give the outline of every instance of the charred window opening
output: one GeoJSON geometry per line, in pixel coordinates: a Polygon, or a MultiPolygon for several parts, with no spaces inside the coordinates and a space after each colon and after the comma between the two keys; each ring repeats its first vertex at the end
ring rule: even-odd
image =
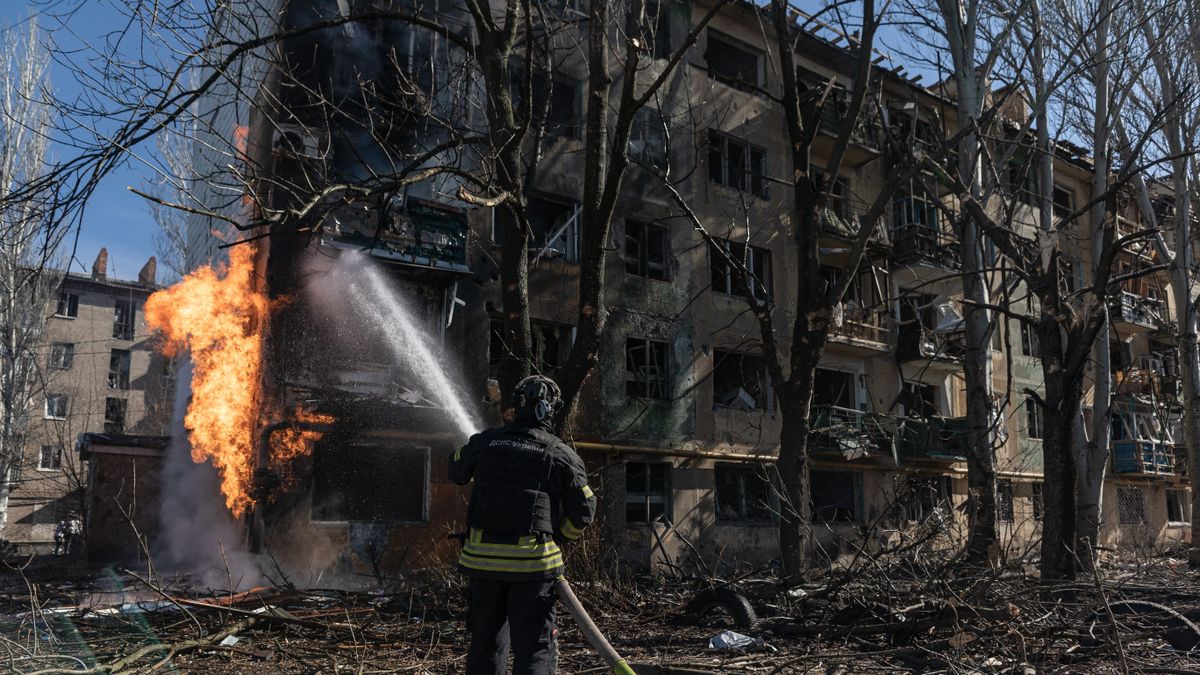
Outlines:
{"type": "Polygon", "coordinates": [[[716,511],[717,520],[725,522],[773,522],[775,510],[772,506],[772,491],[770,481],[763,468],[739,464],[717,463],[714,468],[716,511]]]}
{"type": "Polygon", "coordinates": [[[49,394],[46,396],[44,413],[45,418],[61,420],[66,419],[68,410],[68,396],[65,394],[49,394]]]}
{"type": "Polygon", "coordinates": [[[1044,508],[1043,492],[1044,484],[1041,482],[1032,482],[1030,486],[1032,516],[1035,522],[1041,522],[1043,518],[1044,508]]]}
{"type": "Polygon", "coordinates": [[[653,523],[661,517],[669,517],[670,477],[671,465],[664,463],[629,462],[624,464],[625,480],[625,523],[653,523]]]}
{"type": "Polygon", "coordinates": [[[131,356],[130,350],[121,350],[115,349],[111,350],[107,384],[109,389],[122,390],[127,390],[130,386],[131,356]]]}
{"type": "Polygon", "coordinates": [[[663,281],[669,280],[668,261],[669,229],[664,226],[648,224],[627,220],[625,224],[625,268],[627,273],[663,281]]]}
{"type": "MultiPolygon", "coordinates": [[[[540,258],[550,259],[559,257],[568,262],[578,262],[580,245],[579,206],[578,202],[550,198],[532,197],[526,209],[531,231],[529,242],[530,254],[540,258]]],[[[493,229],[493,240],[496,245],[504,245],[504,228],[495,223],[493,229]]]]}
{"type": "Polygon", "coordinates": [[[626,366],[625,371],[626,395],[634,397],[663,400],[669,398],[669,354],[667,342],[638,338],[626,338],[626,366]]]}
{"type": "Polygon", "coordinates": [[[813,470],[810,475],[812,515],[815,522],[831,523],[836,522],[858,522],[858,497],[856,487],[856,476],[853,472],[841,471],[821,471],[813,470]]]}
{"type": "Polygon", "coordinates": [[[128,405],[127,399],[106,397],[105,406],[104,431],[107,434],[121,434],[125,432],[126,417],[128,405]]]}
{"type": "Polygon", "coordinates": [[[429,480],[429,448],[369,446],[328,443],[314,451],[311,511],[311,520],[315,522],[424,522],[427,518],[427,496],[429,480]]]}
{"type": "Polygon", "coordinates": [[[710,243],[710,265],[712,289],[719,293],[730,295],[742,295],[736,279],[734,264],[744,268],[748,277],[745,281],[750,285],[752,297],[761,302],[770,301],[772,286],[771,252],[762,248],[724,240],[715,240],[710,243]]]}
{"type": "Polygon", "coordinates": [[[659,169],[666,169],[668,162],[668,153],[667,132],[663,117],[660,111],[644,106],[635,113],[629,143],[629,151],[630,159],[640,164],[659,169]]]}
{"type": "Polygon", "coordinates": [[[116,339],[129,340],[133,339],[134,329],[134,320],[135,310],[133,301],[129,300],[118,300],[115,302],[113,332],[112,337],[116,339]]]}
{"type": "MultiPolygon", "coordinates": [[[[531,321],[533,368],[536,372],[553,377],[566,361],[574,342],[575,330],[573,326],[539,321],[531,321]]],[[[493,319],[490,323],[489,340],[489,374],[493,377],[497,376],[504,362],[514,358],[512,348],[506,341],[503,321],[493,319]]]]}
{"type": "Polygon", "coordinates": [[[996,481],[997,518],[997,522],[1010,523],[1014,522],[1014,517],[1013,484],[1011,480],[1002,479],[996,481]]]}
{"type": "Polygon", "coordinates": [[[940,406],[939,387],[925,383],[904,381],[902,391],[902,402],[907,416],[925,418],[935,417],[941,415],[940,406]]]}
{"type": "Polygon", "coordinates": [[[731,37],[709,30],[707,34],[707,47],[704,55],[710,77],[731,86],[744,91],[758,91],[764,86],[763,59],[762,52],[731,37]]]}
{"type": "Polygon", "coordinates": [[[714,349],[713,386],[713,408],[728,408],[746,411],[754,410],[773,411],[773,397],[766,366],[765,360],[761,357],[714,349]]]}
{"type": "Polygon", "coordinates": [[[1075,205],[1074,192],[1068,188],[1055,184],[1053,188],[1053,212],[1054,216],[1061,219],[1065,219],[1073,213],[1075,209],[1075,205]]]}
{"type": "Polygon", "coordinates": [[[766,150],[719,132],[711,130],[708,133],[708,168],[711,182],[764,198],[768,198],[766,159],[766,150]]]}
{"type": "Polygon", "coordinates": [[[1191,506],[1188,492],[1184,490],[1174,489],[1166,489],[1167,515],[1167,519],[1170,524],[1177,525],[1191,524],[1191,506]]]}
{"type": "Polygon", "coordinates": [[[911,476],[906,479],[900,502],[903,519],[909,522],[922,522],[935,516],[949,518],[951,513],[951,478],[947,476],[911,476]]]}
{"type": "Polygon", "coordinates": [[[61,449],[55,445],[41,445],[38,466],[39,470],[46,471],[61,470],[61,449]]]}
{"type": "MultiPolygon", "coordinates": [[[[547,136],[579,139],[581,130],[580,125],[580,82],[561,78],[554,78],[549,96],[549,105],[545,127],[547,136]]],[[[544,89],[538,96],[545,96],[544,89]]]]}
{"type": "Polygon", "coordinates": [[[812,406],[834,406],[847,409],[857,409],[857,397],[855,389],[854,373],[820,368],[816,368],[814,375],[814,389],[812,406]]]}
{"type": "Polygon", "coordinates": [[[1035,329],[1022,320],[1020,324],[1021,342],[1021,352],[1023,356],[1032,357],[1038,357],[1040,353],[1040,348],[1038,335],[1035,329]]]}

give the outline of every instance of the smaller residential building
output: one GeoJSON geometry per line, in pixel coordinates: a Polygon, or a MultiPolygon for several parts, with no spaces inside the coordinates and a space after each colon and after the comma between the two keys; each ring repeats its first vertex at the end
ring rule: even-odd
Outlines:
{"type": "Polygon", "coordinates": [[[90,274],[64,273],[60,291],[46,309],[46,327],[43,343],[37,355],[41,377],[31,423],[25,438],[23,462],[14,470],[13,483],[0,527],[0,538],[24,550],[48,551],[53,548],[55,530],[60,520],[74,512],[84,516],[83,490],[87,480],[87,467],[75,451],[76,439],[83,433],[165,435],[169,423],[174,384],[170,361],[155,353],[141,314],[144,302],[155,289],[156,260],[151,256],[135,280],[110,279],[107,275],[107,250],[101,249],[90,274]]]}

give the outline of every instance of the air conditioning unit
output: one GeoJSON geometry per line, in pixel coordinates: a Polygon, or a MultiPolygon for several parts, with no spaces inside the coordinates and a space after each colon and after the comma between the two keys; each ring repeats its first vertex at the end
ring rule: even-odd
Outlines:
{"type": "Polygon", "coordinates": [[[320,146],[318,138],[300,126],[291,124],[278,124],[273,133],[271,146],[273,154],[296,159],[315,159],[320,157],[320,146]]]}

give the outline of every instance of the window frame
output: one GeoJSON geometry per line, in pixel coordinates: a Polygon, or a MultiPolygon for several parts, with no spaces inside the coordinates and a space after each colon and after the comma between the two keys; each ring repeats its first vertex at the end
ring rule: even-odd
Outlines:
{"type": "Polygon", "coordinates": [[[69,396],[64,393],[47,393],[45,397],[44,412],[44,419],[55,420],[67,420],[69,413],[69,396]],[[61,401],[62,413],[56,414],[51,412],[51,401],[61,401]]]}
{"type": "Polygon", "coordinates": [[[775,412],[775,402],[774,391],[770,384],[770,379],[765,360],[760,354],[749,353],[717,348],[713,348],[712,353],[712,410],[740,410],[740,408],[720,403],[717,399],[717,371],[720,366],[731,358],[739,360],[742,366],[741,370],[744,382],[746,360],[751,359],[757,361],[760,381],[757,386],[759,391],[765,394],[762,401],[755,399],[756,407],[752,408],[747,412],[758,412],[770,415],[775,412]]]}
{"type": "Polygon", "coordinates": [[[727,462],[715,462],[713,469],[714,484],[713,493],[715,520],[719,524],[744,525],[770,525],[778,522],[778,497],[770,476],[758,472],[761,467],[749,463],[727,462]],[[731,472],[735,479],[738,505],[737,509],[738,517],[722,516],[722,502],[720,498],[721,482],[717,472],[731,472]],[[758,508],[749,505],[749,494],[746,488],[748,479],[760,481],[765,488],[766,499],[761,511],[766,513],[766,518],[751,517],[751,512],[761,512],[758,508]]]}
{"type": "Polygon", "coordinates": [[[62,471],[62,449],[60,446],[51,444],[44,444],[40,446],[37,468],[38,471],[47,472],[62,471]],[[49,467],[46,465],[47,451],[52,460],[49,467]]]}
{"type": "Polygon", "coordinates": [[[707,28],[705,38],[705,49],[702,55],[705,62],[705,69],[709,78],[741,91],[757,94],[763,94],[766,86],[765,57],[765,52],[736,38],[715,29],[707,28]],[[720,72],[714,67],[721,62],[717,59],[710,59],[709,54],[714,40],[726,48],[741,52],[747,56],[755,59],[756,65],[753,82],[731,75],[720,72]]]}
{"type": "Polygon", "coordinates": [[[626,218],[625,222],[623,255],[626,274],[656,281],[671,282],[670,258],[670,228],[665,225],[626,218]],[[662,259],[659,264],[661,276],[653,276],[650,258],[651,235],[660,236],[662,240],[662,259]],[[637,259],[631,259],[630,252],[631,243],[637,246],[637,259]],[[637,230],[636,234],[630,231],[637,230]]]}
{"type": "Polygon", "coordinates": [[[744,260],[748,269],[756,277],[751,292],[752,297],[759,302],[770,302],[773,297],[773,276],[772,251],[766,248],[723,239],[714,239],[709,241],[710,277],[710,286],[713,291],[728,296],[744,298],[735,288],[734,270],[725,257],[744,260]],[[718,286],[715,281],[722,270],[722,286],[718,286]],[[724,255],[712,249],[718,246],[724,250],[724,255]],[[761,260],[761,277],[755,270],[761,260]]]}
{"type": "Polygon", "coordinates": [[[1118,526],[1143,526],[1147,523],[1146,492],[1140,486],[1126,485],[1117,485],[1118,526]],[[1132,516],[1127,510],[1126,505],[1132,503],[1130,497],[1131,491],[1135,491],[1138,496],[1138,503],[1140,506],[1140,517],[1136,522],[1126,516],[1132,516]]]}
{"type": "MultiPolygon", "coordinates": [[[[627,336],[625,342],[625,393],[627,397],[655,401],[670,401],[672,395],[670,354],[670,343],[665,340],[634,336],[627,336]],[[651,389],[649,379],[642,383],[643,393],[630,392],[630,387],[638,382],[638,372],[630,370],[633,347],[639,347],[644,350],[648,358],[652,351],[661,348],[663,355],[663,363],[653,365],[661,371],[660,381],[661,395],[656,396],[649,393],[651,389]]],[[[641,367],[648,370],[652,367],[648,361],[641,367]]]]}
{"type": "Polygon", "coordinates": [[[113,339],[124,340],[132,340],[135,333],[135,326],[137,306],[135,300],[131,299],[116,299],[114,302],[113,339]],[[122,307],[126,307],[128,312],[124,322],[121,321],[121,313],[122,307]]]}
{"type": "Polygon", "coordinates": [[[1030,483],[1031,515],[1034,521],[1039,523],[1043,521],[1045,511],[1044,506],[1044,483],[1036,481],[1030,483]]]}
{"type": "Polygon", "coordinates": [[[709,164],[708,168],[709,182],[718,185],[763,199],[769,199],[768,160],[767,149],[753,144],[746,140],[715,129],[708,129],[706,160],[709,164]],[[742,158],[740,168],[735,174],[730,159],[731,147],[736,147],[740,150],[742,158]],[[718,175],[713,175],[716,168],[718,175]]]}
{"type": "Polygon", "coordinates": [[[49,363],[50,368],[56,370],[70,370],[73,366],[73,361],[75,350],[75,343],[67,342],[56,342],[51,344],[49,363]]]}
{"type": "Polygon", "coordinates": [[[126,427],[128,419],[128,399],[117,397],[105,397],[104,422],[104,433],[109,434],[124,434],[126,431],[126,427]],[[119,418],[110,417],[110,413],[115,409],[121,412],[119,418]]]}
{"type": "Polygon", "coordinates": [[[78,318],[78,310],[80,297],[78,293],[71,293],[63,291],[60,292],[55,312],[53,316],[57,318],[63,318],[74,319],[78,318]]]}
{"type": "Polygon", "coordinates": [[[628,153],[630,160],[640,165],[658,169],[667,169],[669,162],[669,138],[665,120],[660,110],[645,106],[636,111],[630,131],[628,153]],[[633,148],[636,141],[641,143],[640,149],[633,148]]]}
{"type": "Polygon", "coordinates": [[[1192,496],[1186,489],[1167,488],[1165,491],[1167,522],[1168,527],[1187,527],[1191,525],[1191,505],[1190,500],[1192,496]],[[1171,515],[1172,507],[1172,496],[1176,496],[1177,506],[1180,512],[1181,519],[1172,519],[1171,515]]]}
{"type": "Polygon", "coordinates": [[[131,389],[132,366],[132,350],[126,349],[111,349],[109,368],[107,376],[107,389],[117,391],[127,391],[131,389]]]}
{"type": "Polygon", "coordinates": [[[1044,426],[1045,422],[1038,402],[1032,398],[1027,398],[1025,405],[1025,420],[1026,424],[1024,429],[1026,438],[1030,440],[1042,440],[1044,437],[1044,426]]]}
{"type": "Polygon", "coordinates": [[[651,525],[660,518],[670,520],[672,516],[673,478],[673,464],[665,461],[627,461],[622,463],[624,518],[626,526],[651,525]],[[639,465],[644,467],[645,484],[643,491],[630,491],[630,465],[639,465]],[[651,490],[651,467],[659,467],[663,468],[661,496],[657,490],[651,490]],[[629,515],[630,504],[640,504],[645,510],[645,520],[630,520],[629,515]],[[661,497],[662,510],[660,514],[652,517],[652,505],[657,503],[661,497]]]}

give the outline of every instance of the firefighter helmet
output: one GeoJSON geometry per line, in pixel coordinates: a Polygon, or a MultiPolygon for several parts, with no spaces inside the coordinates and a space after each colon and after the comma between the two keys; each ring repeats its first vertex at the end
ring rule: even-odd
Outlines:
{"type": "Polygon", "coordinates": [[[523,379],[516,385],[513,396],[514,405],[518,414],[529,412],[540,422],[555,412],[562,402],[561,390],[553,380],[541,375],[533,375],[523,379]]]}

